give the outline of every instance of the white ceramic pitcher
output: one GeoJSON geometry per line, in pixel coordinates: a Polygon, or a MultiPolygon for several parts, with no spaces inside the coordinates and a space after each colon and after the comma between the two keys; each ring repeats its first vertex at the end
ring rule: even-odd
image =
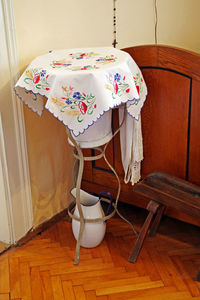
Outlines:
{"type": "MultiPolygon", "coordinates": [[[[104,237],[106,229],[106,223],[107,222],[104,221],[100,222],[85,222],[85,225],[82,238],[81,245],[83,247],[88,248],[92,248],[98,246],[102,241],[104,237]]],[[[88,193],[82,190],[80,190],[80,201],[83,213],[84,218],[90,219],[94,219],[104,217],[104,212],[101,206],[101,204],[99,198],[88,193]]],[[[79,230],[80,226],[80,222],[74,219],[72,219],[72,229],[74,236],[77,241],[78,238],[79,230]]],[[[76,205],[74,213],[75,216],[79,217],[79,213],[77,205],[76,205]]],[[[74,197],[76,197],[76,188],[74,188],[71,192],[74,197]]]]}

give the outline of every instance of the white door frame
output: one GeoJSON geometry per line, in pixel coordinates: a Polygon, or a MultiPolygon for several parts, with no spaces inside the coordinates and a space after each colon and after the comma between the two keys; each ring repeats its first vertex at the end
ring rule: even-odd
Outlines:
{"type": "MultiPolygon", "coordinates": [[[[14,146],[12,150],[15,155],[15,172],[12,172],[9,162],[10,157],[6,148],[6,142],[7,134],[6,129],[3,123],[3,114],[2,117],[2,124],[0,121],[0,130],[2,127],[2,133],[0,133],[1,143],[0,151],[1,167],[0,173],[3,177],[0,182],[4,184],[4,195],[0,201],[5,201],[4,206],[4,218],[7,214],[7,226],[4,228],[9,228],[10,235],[8,239],[9,244],[14,244],[28,232],[33,226],[33,215],[29,168],[27,150],[24,116],[22,104],[16,97],[13,88],[19,76],[18,56],[13,8],[12,0],[0,0],[0,8],[2,16],[3,28],[0,28],[0,34],[4,34],[5,38],[5,48],[7,52],[8,65],[10,78],[11,102],[12,104],[10,108],[12,111],[13,120],[14,124],[13,129],[15,138],[13,142],[14,146]]],[[[2,225],[0,220],[0,226],[5,225],[5,219],[2,225]]]]}

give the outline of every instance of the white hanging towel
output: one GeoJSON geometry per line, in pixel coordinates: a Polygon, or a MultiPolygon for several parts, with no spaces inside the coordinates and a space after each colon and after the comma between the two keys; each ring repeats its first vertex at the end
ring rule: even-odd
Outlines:
{"type": "MultiPolygon", "coordinates": [[[[127,183],[130,181],[133,185],[138,182],[141,176],[140,174],[141,166],[141,162],[143,159],[143,143],[142,138],[141,119],[141,115],[137,121],[125,111],[125,119],[123,124],[120,130],[120,137],[121,157],[123,166],[125,174],[124,178],[124,182],[127,183]]],[[[119,121],[121,125],[123,118],[123,113],[124,115],[123,107],[119,107],[119,121]]]]}

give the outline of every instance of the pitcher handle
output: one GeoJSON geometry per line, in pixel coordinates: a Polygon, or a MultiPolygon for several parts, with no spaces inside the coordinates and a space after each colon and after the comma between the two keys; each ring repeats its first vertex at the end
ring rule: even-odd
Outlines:
{"type": "Polygon", "coordinates": [[[104,195],[108,195],[110,200],[109,206],[108,206],[105,216],[109,215],[112,205],[113,201],[113,197],[112,197],[111,193],[110,193],[107,191],[101,191],[99,194],[99,201],[104,193],[104,195]]]}

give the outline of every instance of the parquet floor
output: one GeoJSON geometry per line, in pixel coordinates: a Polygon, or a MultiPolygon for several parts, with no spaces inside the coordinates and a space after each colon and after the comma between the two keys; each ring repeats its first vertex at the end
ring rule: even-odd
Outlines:
{"type": "MultiPolygon", "coordinates": [[[[136,299],[174,300],[200,299],[200,283],[193,281],[200,264],[200,228],[167,218],[163,219],[157,237],[147,239],[138,261],[134,264],[128,263],[128,257],[131,251],[135,238],[131,229],[123,220],[116,217],[108,221],[105,239],[99,247],[92,249],[81,249],[80,262],[78,266],[73,266],[75,244],[70,225],[65,218],[23,246],[11,249],[0,256],[0,300],[67,300],[121,300],[136,299]]],[[[144,220],[145,214],[142,210],[122,204],[123,213],[134,221],[138,230],[144,220]]]]}

